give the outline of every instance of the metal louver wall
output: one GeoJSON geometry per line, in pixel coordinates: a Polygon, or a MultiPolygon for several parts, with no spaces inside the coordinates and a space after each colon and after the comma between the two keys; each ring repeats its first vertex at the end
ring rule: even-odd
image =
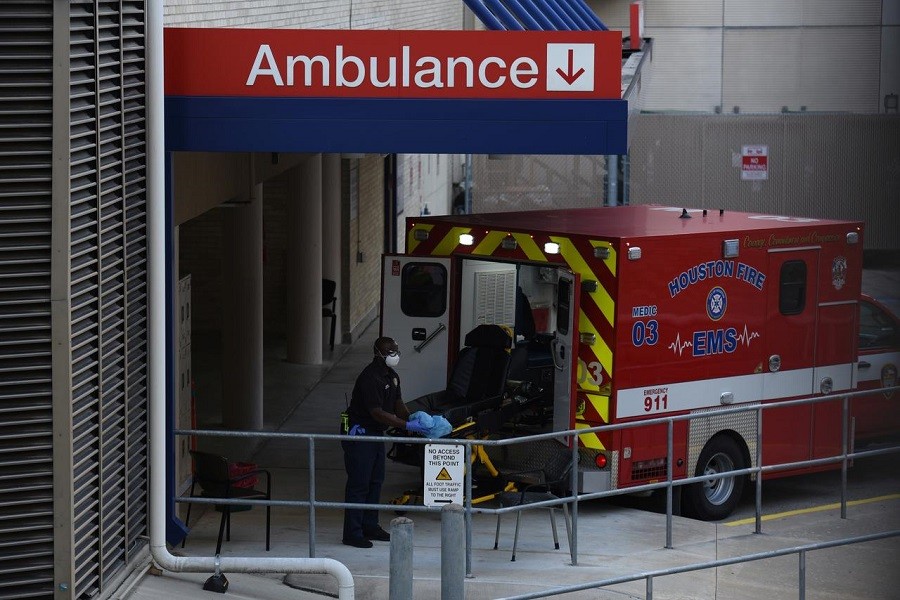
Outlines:
{"type": "Polygon", "coordinates": [[[50,0],[0,3],[0,598],[53,597],[53,534],[50,262],[51,258],[52,57],[52,12],[50,0]]]}
{"type": "Polygon", "coordinates": [[[72,494],[72,598],[92,598],[105,590],[145,543],[139,537],[147,534],[147,414],[146,163],[144,2],[75,0],[70,3],[70,113],[69,262],[72,494]]]}

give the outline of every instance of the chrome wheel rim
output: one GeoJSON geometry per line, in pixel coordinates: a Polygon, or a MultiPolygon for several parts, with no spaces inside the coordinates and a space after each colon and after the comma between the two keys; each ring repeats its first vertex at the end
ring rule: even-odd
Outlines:
{"type": "MultiPolygon", "coordinates": [[[[705,481],[703,485],[704,495],[709,502],[714,505],[720,505],[729,499],[733,492],[735,484],[734,477],[725,477],[727,478],[712,479],[705,481]]],[[[717,453],[709,459],[704,468],[704,475],[714,475],[734,470],[734,464],[731,458],[727,454],[721,453],[717,453]]]]}

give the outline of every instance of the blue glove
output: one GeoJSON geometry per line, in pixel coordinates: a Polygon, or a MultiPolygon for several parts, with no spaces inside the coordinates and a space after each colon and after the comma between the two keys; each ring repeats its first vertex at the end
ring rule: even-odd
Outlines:
{"type": "Polygon", "coordinates": [[[406,424],[406,430],[409,432],[426,436],[429,430],[429,428],[425,426],[417,420],[409,420],[406,424]]]}

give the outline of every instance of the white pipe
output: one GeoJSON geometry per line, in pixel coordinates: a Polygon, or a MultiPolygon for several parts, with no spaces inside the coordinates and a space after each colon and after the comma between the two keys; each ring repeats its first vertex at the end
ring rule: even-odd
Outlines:
{"type": "MultiPolygon", "coordinates": [[[[163,0],[150,0],[146,3],[147,15],[147,55],[148,189],[148,214],[149,264],[148,273],[150,293],[149,316],[150,438],[150,549],[152,557],[161,568],[176,572],[215,572],[215,557],[177,557],[169,552],[165,542],[166,526],[166,379],[165,372],[166,350],[166,326],[165,309],[168,299],[166,295],[165,206],[165,185],[163,41],[163,0]]],[[[337,580],[340,600],[352,600],[354,596],[354,582],[349,569],[342,563],[333,559],[238,557],[222,557],[219,566],[223,572],[258,573],[262,572],[330,574],[337,580]]]]}

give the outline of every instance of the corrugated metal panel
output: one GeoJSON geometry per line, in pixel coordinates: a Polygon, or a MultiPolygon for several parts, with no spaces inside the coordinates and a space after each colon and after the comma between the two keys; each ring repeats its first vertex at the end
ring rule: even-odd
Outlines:
{"type": "Polygon", "coordinates": [[[73,597],[90,598],[106,590],[111,578],[125,567],[132,552],[142,543],[137,537],[146,534],[147,435],[146,330],[145,135],[143,2],[81,0],[70,2],[71,37],[70,48],[70,155],[70,271],[72,394],[73,512],[74,567],[73,597]]]}
{"type": "Polygon", "coordinates": [[[48,0],[0,3],[0,30],[4,39],[0,47],[0,376],[0,564],[0,598],[53,598],[53,516],[50,280],[52,117],[52,2],[48,0]]]}
{"type": "Polygon", "coordinates": [[[636,204],[655,203],[766,212],[815,217],[857,219],[866,222],[865,249],[900,249],[900,203],[895,201],[900,193],[900,116],[835,114],[795,114],[756,116],[732,115],[691,116],[642,114],[634,117],[630,133],[631,183],[631,203],[636,204]],[[749,144],[767,145],[769,150],[769,179],[762,181],[743,181],[740,176],[740,147],[749,144]]]}
{"type": "Polygon", "coordinates": [[[645,5],[645,24],[646,28],[669,27],[721,27],[723,12],[723,0],[646,0],[645,5]]]}
{"type": "Polygon", "coordinates": [[[710,112],[721,103],[721,88],[722,68],[721,57],[722,29],[647,29],[646,35],[653,38],[652,62],[648,65],[650,69],[649,82],[645,84],[643,94],[645,98],[644,110],[654,111],[659,110],[701,111],[710,112]]]}

